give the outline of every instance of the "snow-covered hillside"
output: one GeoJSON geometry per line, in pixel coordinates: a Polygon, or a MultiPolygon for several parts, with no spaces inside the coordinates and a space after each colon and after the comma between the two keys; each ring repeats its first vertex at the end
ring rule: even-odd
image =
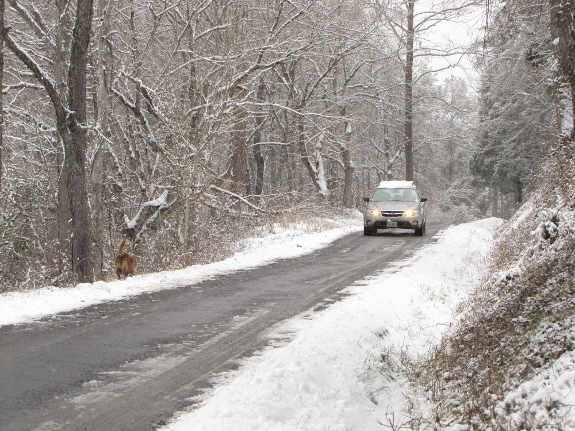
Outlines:
{"type": "Polygon", "coordinates": [[[466,304],[461,321],[448,334],[427,363],[428,375],[424,382],[427,387],[441,388],[434,398],[436,412],[443,429],[512,430],[575,430],[575,204],[575,145],[566,138],[549,155],[527,200],[502,228],[494,251],[495,261],[491,277],[483,283],[466,304]]]}

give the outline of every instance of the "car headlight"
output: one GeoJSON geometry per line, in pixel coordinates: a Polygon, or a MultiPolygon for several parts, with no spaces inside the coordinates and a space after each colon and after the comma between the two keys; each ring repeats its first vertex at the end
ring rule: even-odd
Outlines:
{"type": "Polygon", "coordinates": [[[370,210],[369,211],[370,215],[377,217],[381,215],[381,211],[379,209],[375,208],[370,210]]]}
{"type": "Polygon", "coordinates": [[[420,211],[416,209],[409,209],[405,211],[404,214],[405,217],[412,217],[418,214],[419,214],[420,211]]]}

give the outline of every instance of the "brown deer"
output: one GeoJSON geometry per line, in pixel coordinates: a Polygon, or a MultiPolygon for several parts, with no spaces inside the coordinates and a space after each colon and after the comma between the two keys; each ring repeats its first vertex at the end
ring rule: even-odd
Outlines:
{"type": "Polygon", "coordinates": [[[133,257],[124,251],[126,240],[124,238],[121,244],[117,255],[115,260],[115,264],[116,272],[118,279],[126,278],[128,276],[133,276],[134,274],[135,262],[133,257]]]}

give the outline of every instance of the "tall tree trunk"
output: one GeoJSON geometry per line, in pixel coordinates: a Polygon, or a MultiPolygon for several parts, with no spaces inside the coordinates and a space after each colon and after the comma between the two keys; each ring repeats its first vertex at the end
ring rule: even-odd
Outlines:
{"type": "Polygon", "coordinates": [[[297,128],[298,132],[297,143],[299,151],[300,160],[304,165],[306,169],[313,184],[318,192],[321,190],[320,185],[318,179],[317,171],[312,160],[312,156],[309,155],[306,146],[306,139],[305,130],[304,117],[300,115],[297,119],[297,128]]]}
{"type": "Polygon", "coordinates": [[[67,181],[68,195],[71,212],[73,238],[72,245],[72,260],[73,272],[77,282],[93,282],[93,265],[91,227],[85,171],[87,138],[86,131],[86,80],[87,58],[92,20],[93,0],[78,0],[71,47],[70,62],[68,73],[68,106],[65,107],[63,94],[57,86],[59,83],[48,77],[26,50],[19,47],[9,34],[5,34],[4,41],[6,45],[32,72],[36,78],[44,87],[54,107],[58,133],[64,146],[64,168],[68,177],[67,181]]]}
{"type": "Polygon", "coordinates": [[[344,166],[344,180],[343,203],[344,208],[353,208],[353,195],[352,191],[354,174],[355,169],[351,157],[351,153],[349,147],[346,147],[342,152],[342,159],[344,166]]]}
{"type": "Polygon", "coordinates": [[[110,102],[109,91],[111,83],[112,55],[111,46],[109,40],[111,16],[110,10],[111,0],[98,0],[97,7],[97,15],[101,24],[98,30],[98,48],[97,72],[98,76],[97,103],[97,128],[103,136],[94,156],[91,173],[92,192],[91,199],[94,258],[94,270],[96,279],[102,279],[104,268],[104,223],[105,211],[103,199],[104,189],[103,179],[104,175],[104,140],[110,136],[109,123],[110,102]]]}
{"type": "Polygon", "coordinates": [[[63,137],[65,152],[65,168],[69,177],[68,192],[72,214],[73,228],[72,256],[73,260],[73,271],[79,282],[92,282],[94,277],[92,249],[91,224],[85,173],[87,138],[86,129],[86,78],[89,41],[92,22],[93,0],[78,0],[71,49],[69,74],[68,79],[68,92],[69,110],[66,121],[67,131],[63,137]]]}
{"type": "Polygon", "coordinates": [[[499,191],[497,187],[498,186],[493,185],[490,190],[491,194],[492,213],[491,216],[494,217],[498,217],[499,215],[499,191]]]}
{"type": "Polygon", "coordinates": [[[413,142],[413,73],[414,51],[414,12],[415,0],[407,0],[407,17],[406,40],[406,54],[405,67],[404,90],[404,129],[405,139],[404,143],[405,161],[405,179],[410,181],[414,180],[413,142]]]}
{"type": "Polygon", "coordinates": [[[72,217],[70,207],[70,202],[68,196],[68,175],[66,169],[64,169],[64,152],[60,149],[61,140],[58,134],[58,152],[57,156],[58,176],[58,229],[59,255],[58,259],[61,271],[69,270],[69,265],[71,261],[71,245],[72,231],[70,221],[72,217]]]}
{"type": "MultiPolygon", "coordinates": [[[[295,148],[292,151],[292,146],[290,138],[291,125],[290,116],[287,111],[283,111],[284,125],[282,128],[282,142],[286,143],[286,145],[281,147],[279,159],[276,163],[279,163],[278,170],[285,172],[286,185],[285,190],[290,192],[290,198],[292,192],[296,190],[296,178],[295,171],[293,168],[290,153],[296,154],[295,148]]],[[[283,191],[279,182],[275,182],[276,186],[275,194],[279,191],[283,191]]],[[[281,181],[282,174],[277,176],[281,181]]]]}
{"type": "MultiPolygon", "coordinates": [[[[68,185],[69,183],[68,174],[64,166],[65,158],[61,132],[56,135],[57,142],[58,180],[58,207],[57,211],[58,223],[58,232],[59,262],[61,271],[69,271],[72,260],[72,251],[71,247],[72,237],[72,216],[68,194],[68,185]]],[[[58,9],[59,14],[58,27],[55,33],[55,45],[52,56],[56,90],[60,95],[64,95],[67,87],[67,72],[68,68],[66,54],[69,48],[70,35],[68,29],[72,27],[72,22],[67,2],[63,0],[56,0],[55,4],[58,9]]],[[[65,129],[64,119],[56,119],[60,124],[58,130],[65,129]]],[[[64,102],[64,98],[60,96],[62,104],[64,102]]]]}
{"type": "MultiPolygon", "coordinates": [[[[183,180],[184,198],[183,231],[184,261],[187,266],[193,264],[194,251],[199,248],[199,215],[195,185],[198,180],[201,171],[196,169],[197,159],[197,155],[190,155],[186,154],[190,161],[186,163],[186,169],[183,180]]],[[[198,82],[196,62],[190,61],[191,57],[188,53],[183,53],[184,61],[189,64],[188,86],[186,94],[181,97],[189,104],[189,108],[193,110],[201,103],[201,95],[198,82]]],[[[191,147],[195,148],[199,141],[198,135],[199,131],[198,129],[201,118],[199,112],[195,111],[188,117],[188,129],[189,127],[188,139],[191,147]]],[[[187,38],[188,44],[187,48],[190,53],[194,52],[195,48],[194,43],[194,35],[195,27],[190,24],[187,28],[187,38]]],[[[192,12],[188,3],[186,14],[186,19],[188,23],[193,22],[192,12]]]]}
{"type": "Polygon", "coordinates": [[[4,19],[5,4],[4,0],[0,0],[0,189],[2,188],[3,176],[3,137],[4,125],[3,104],[2,91],[3,85],[4,63],[4,34],[5,30],[4,19]]]}
{"type": "Polygon", "coordinates": [[[573,124],[571,134],[571,140],[575,140],[575,65],[573,73],[574,75],[571,79],[571,96],[572,112],[573,124]]]}

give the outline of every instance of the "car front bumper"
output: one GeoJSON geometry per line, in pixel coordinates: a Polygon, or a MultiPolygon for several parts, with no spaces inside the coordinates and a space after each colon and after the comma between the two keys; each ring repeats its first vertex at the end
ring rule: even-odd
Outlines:
{"type": "Polygon", "coordinates": [[[386,217],[369,215],[364,217],[364,227],[371,229],[387,229],[391,228],[408,229],[416,229],[420,227],[422,222],[420,217],[386,217]]]}

